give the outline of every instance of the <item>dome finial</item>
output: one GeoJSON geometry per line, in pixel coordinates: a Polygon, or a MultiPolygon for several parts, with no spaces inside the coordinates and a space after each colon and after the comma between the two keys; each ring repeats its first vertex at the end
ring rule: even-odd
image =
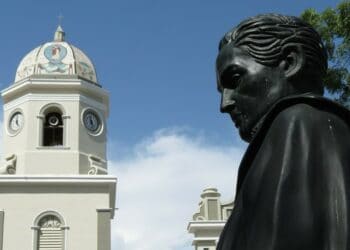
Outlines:
{"type": "Polygon", "coordinates": [[[54,35],[54,41],[60,42],[64,41],[65,36],[65,32],[63,30],[61,26],[62,18],[63,20],[63,16],[61,13],[58,17],[59,22],[58,26],[54,35]]]}
{"type": "Polygon", "coordinates": [[[58,25],[58,26],[54,35],[54,41],[59,42],[60,42],[64,41],[65,35],[65,33],[62,28],[61,25],[58,25]]]}

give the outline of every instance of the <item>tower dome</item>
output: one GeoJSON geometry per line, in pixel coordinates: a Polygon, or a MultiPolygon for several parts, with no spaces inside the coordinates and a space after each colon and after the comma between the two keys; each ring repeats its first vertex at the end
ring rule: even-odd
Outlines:
{"type": "Polygon", "coordinates": [[[59,25],[54,36],[54,41],[43,44],[29,52],[21,61],[17,69],[15,79],[15,83],[32,76],[38,77],[57,78],[61,77],[63,78],[76,77],[84,79],[98,85],[97,81],[96,72],[93,64],[86,54],[76,47],[64,41],[65,33],[59,25]]]}

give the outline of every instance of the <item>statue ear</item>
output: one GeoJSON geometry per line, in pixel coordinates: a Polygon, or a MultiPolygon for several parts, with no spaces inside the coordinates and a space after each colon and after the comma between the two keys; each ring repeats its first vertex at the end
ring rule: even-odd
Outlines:
{"type": "Polygon", "coordinates": [[[280,65],[283,67],[283,70],[287,79],[292,78],[298,75],[301,71],[305,65],[305,56],[300,46],[296,45],[297,46],[288,47],[284,49],[283,50],[283,57],[284,59],[282,60],[280,65]]]}

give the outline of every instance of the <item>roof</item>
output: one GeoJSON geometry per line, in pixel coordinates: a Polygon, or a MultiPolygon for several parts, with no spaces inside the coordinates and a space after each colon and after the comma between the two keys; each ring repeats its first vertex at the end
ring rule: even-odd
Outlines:
{"type": "Polygon", "coordinates": [[[67,77],[67,75],[77,76],[97,84],[97,78],[95,68],[92,62],[86,54],[76,47],[68,43],[64,40],[65,34],[61,26],[58,26],[54,36],[54,41],[45,43],[30,51],[21,61],[16,71],[15,82],[17,82],[28,77],[38,75],[44,75],[49,78],[63,76],[67,77]]]}

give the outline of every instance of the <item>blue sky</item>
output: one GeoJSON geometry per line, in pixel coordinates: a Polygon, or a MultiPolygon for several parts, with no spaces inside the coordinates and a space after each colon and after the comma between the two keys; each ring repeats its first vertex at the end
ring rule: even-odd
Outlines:
{"type": "Polygon", "coordinates": [[[338,1],[325,0],[299,1],[262,1],[252,0],[238,1],[186,0],[168,1],[164,0],[84,1],[11,0],[2,2],[0,13],[0,26],[2,41],[0,49],[0,86],[5,87],[13,81],[17,65],[23,56],[32,49],[42,43],[51,40],[58,21],[57,17],[61,12],[64,17],[62,23],[68,41],[84,50],[93,61],[97,69],[99,81],[111,94],[111,115],[109,119],[109,136],[124,146],[132,145],[147,135],[160,128],[176,126],[186,126],[205,133],[218,143],[229,144],[236,141],[232,134],[233,128],[230,122],[218,113],[219,96],[216,92],[214,66],[218,42],[222,35],[241,20],[256,13],[275,12],[298,15],[308,6],[321,10],[328,6],[335,6],[338,1]]]}
{"type": "MultiPolygon", "coordinates": [[[[227,199],[232,195],[235,172],[245,146],[240,140],[229,118],[219,113],[219,96],[216,91],[214,66],[218,42],[224,33],[244,18],[261,13],[277,12],[283,14],[298,15],[306,8],[311,7],[321,10],[329,6],[333,7],[340,1],[326,0],[299,0],[295,1],[259,0],[232,1],[192,0],[137,0],[111,1],[101,0],[63,0],[59,1],[43,0],[10,0],[1,2],[0,11],[0,29],[1,33],[0,60],[0,87],[4,88],[13,82],[17,66],[23,56],[38,45],[51,40],[58,23],[58,14],[63,14],[62,26],[66,33],[66,40],[83,50],[92,60],[96,67],[99,83],[110,92],[111,111],[108,123],[109,157],[111,171],[119,177],[119,191],[118,206],[128,208],[138,205],[134,201],[149,202],[141,198],[145,195],[140,191],[150,186],[147,173],[154,170],[172,170],[169,172],[155,171],[155,175],[160,179],[171,176],[181,179],[185,174],[189,179],[181,184],[181,192],[190,192],[183,201],[188,203],[188,209],[179,217],[175,214],[170,216],[173,220],[181,217],[184,221],[174,230],[163,237],[164,244],[162,249],[191,249],[190,238],[186,238],[186,223],[195,211],[201,190],[207,185],[218,186],[227,199]],[[127,179],[135,178],[134,186],[125,189],[127,179]],[[193,156],[203,157],[208,156],[205,162],[201,162],[193,156]],[[191,167],[190,162],[194,162],[204,168],[191,167]],[[228,151],[234,155],[227,156],[228,151]],[[185,153],[182,149],[189,149],[185,153]],[[141,179],[140,173],[144,173],[141,179]],[[207,175],[212,176],[212,180],[207,175]]],[[[115,224],[114,247],[120,249],[155,249],[151,242],[149,246],[138,247],[146,231],[130,227],[131,222],[126,219],[115,224]]],[[[154,230],[162,226],[158,221],[161,211],[149,215],[154,230]]],[[[176,187],[176,183],[165,188],[163,195],[167,197],[166,192],[172,193],[176,187]]],[[[174,200],[163,199],[170,207],[176,207],[174,200]]],[[[121,210],[117,216],[130,218],[129,214],[121,210]]],[[[161,181],[158,185],[170,185],[161,181]]]]}

